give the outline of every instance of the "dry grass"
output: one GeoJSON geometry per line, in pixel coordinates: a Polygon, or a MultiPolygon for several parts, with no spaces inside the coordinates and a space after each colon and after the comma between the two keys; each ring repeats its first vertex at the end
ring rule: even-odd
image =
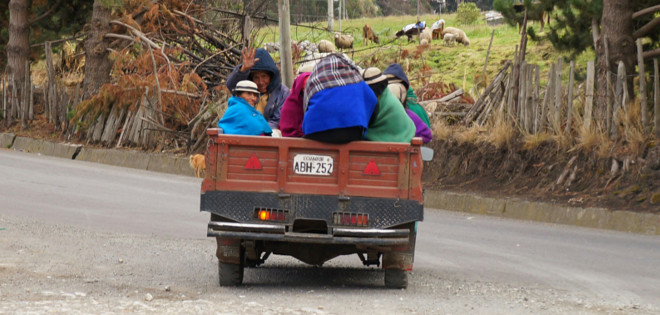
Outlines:
{"type": "Polygon", "coordinates": [[[455,132],[454,137],[459,144],[463,144],[468,143],[476,144],[485,138],[483,135],[487,133],[488,129],[482,126],[479,126],[475,124],[467,128],[463,127],[459,127],[455,132]]]}
{"type": "Polygon", "coordinates": [[[493,145],[498,148],[501,148],[510,143],[518,135],[517,130],[512,124],[501,118],[497,117],[492,125],[488,127],[489,130],[490,131],[484,134],[483,141],[487,142],[493,145]]]}
{"type": "Polygon", "coordinates": [[[547,132],[541,132],[536,134],[524,133],[523,136],[523,149],[528,150],[532,150],[539,147],[542,143],[549,141],[552,139],[553,135],[547,132]]]}
{"type": "Polygon", "coordinates": [[[644,134],[643,127],[641,121],[641,113],[639,100],[629,105],[628,112],[621,111],[619,112],[621,119],[620,131],[621,139],[626,147],[625,149],[631,156],[641,156],[644,150],[644,146],[646,142],[646,138],[644,134]]]}
{"type": "Polygon", "coordinates": [[[432,128],[433,138],[434,140],[443,141],[450,139],[450,138],[452,134],[452,128],[446,124],[444,120],[440,119],[433,123],[431,130],[432,128]]]}

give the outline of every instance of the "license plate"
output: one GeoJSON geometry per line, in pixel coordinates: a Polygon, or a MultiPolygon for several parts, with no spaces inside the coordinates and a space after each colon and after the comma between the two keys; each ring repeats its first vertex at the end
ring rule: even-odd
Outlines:
{"type": "Polygon", "coordinates": [[[316,155],[302,154],[294,155],[293,164],[294,173],[298,174],[311,175],[319,175],[328,176],[332,174],[333,170],[334,162],[331,156],[316,155]]]}

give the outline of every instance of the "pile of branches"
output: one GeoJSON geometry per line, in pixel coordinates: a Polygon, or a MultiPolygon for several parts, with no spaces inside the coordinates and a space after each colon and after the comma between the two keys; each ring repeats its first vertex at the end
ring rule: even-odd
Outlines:
{"type": "Polygon", "coordinates": [[[136,0],[124,7],[121,16],[114,16],[111,22],[112,30],[103,37],[110,41],[111,58],[114,62],[111,74],[111,82],[103,86],[99,93],[81,103],[76,107],[69,134],[79,140],[110,146],[135,146],[150,149],[191,152],[203,149],[206,128],[210,127],[220,113],[219,105],[225,103],[228,93],[223,85],[227,76],[240,61],[242,48],[256,36],[256,29],[251,27],[249,17],[257,12],[232,13],[195,5],[186,0],[170,0],[156,3],[144,0],[136,0]]]}

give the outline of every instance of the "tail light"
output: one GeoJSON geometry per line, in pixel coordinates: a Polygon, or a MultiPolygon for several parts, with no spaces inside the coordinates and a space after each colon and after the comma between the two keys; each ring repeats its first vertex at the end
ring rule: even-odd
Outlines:
{"type": "Polygon", "coordinates": [[[267,208],[255,208],[254,217],[259,220],[264,221],[287,221],[288,215],[288,210],[284,210],[267,208]]]}
{"type": "Polygon", "coordinates": [[[368,214],[362,213],[335,212],[333,215],[333,221],[335,225],[361,226],[368,226],[369,221],[368,214]]]}

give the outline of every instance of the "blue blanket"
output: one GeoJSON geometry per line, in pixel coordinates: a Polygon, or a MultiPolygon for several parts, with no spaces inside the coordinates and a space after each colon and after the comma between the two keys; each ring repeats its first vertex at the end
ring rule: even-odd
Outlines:
{"type": "Polygon", "coordinates": [[[371,88],[363,81],[343,86],[338,86],[320,90],[311,97],[304,117],[302,126],[304,134],[309,134],[339,128],[354,127],[359,126],[366,129],[370,118],[377,103],[377,99],[371,88]]]}

